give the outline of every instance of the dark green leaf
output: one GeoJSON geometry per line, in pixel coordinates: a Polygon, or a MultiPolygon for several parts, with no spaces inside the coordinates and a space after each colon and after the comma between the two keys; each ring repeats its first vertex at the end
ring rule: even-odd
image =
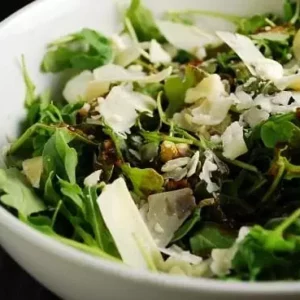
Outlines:
{"type": "Polygon", "coordinates": [[[93,30],[85,28],[81,32],[74,34],[75,38],[66,39],[59,43],[54,43],[44,57],[42,63],[42,71],[55,73],[72,68],[78,70],[91,70],[106,64],[112,60],[113,54],[113,49],[110,40],[93,30]]]}
{"type": "Polygon", "coordinates": [[[287,121],[279,122],[269,121],[262,125],[261,130],[261,138],[267,148],[273,148],[279,143],[290,143],[295,134],[300,135],[300,130],[292,123],[287,121]]]}
{"type": "Polygon", "coordinates": [[[25,103],[26,107],[31,107],[37,99],[35,92],[36,88],[28,73],[27,66],[26,68],[25,58],[23,54],[22,59],[22,70],[23,78],[25,83],[26,89],[26,94],[25,103]]]}
{"type": "Polygon", "coordinates": [[[84,194],[85,216],[86,221],[91,225],[95,239],[99,248],[103,250],[107,253],[111,254],[114,256],[119,257],[118,251],[113,241],[113,239],[108,230],[101,215],[97,202],[97,198],[98,196],[96,191],[96,187],[88,188],[84,189],[84,194]]]}
{"type": "Polygon", "coordinates": [[[164,37],[163,37],[155,23],[155,21],[151,11],[143,6],[140,0],[131,0],[131,4],[126,13],[126,17],[130,20],[133,26],[138,38],[141,42],[145,41],[149,41],[155,39],[160,42],[164,41],[164,37]]]}
{"type": "Polygon", "coordinates": [[[123,171],[125,176],[130,179],[134,189],[134,192],[139,196],[147,196],[151,194],[161,192],[163,188],[164,181],[163,177],[159,174],[153,169],[145,169],[133,168],[126,164],[125,163],[122,167],[122,171],[123,171]]]}
{"type": "Polygon", "coordinates": [[[177,112],[181,110],[184,105],[186,91],[190,88],[195,86],[197,82],[197,76],[196,72],[198,72],[194,67],[186,67],[185,77],[181,78],[180,76],[175,76],[171,77],[166,80],[164,88],[166,96],[169,102],[169,105],[167,109],[167,115],[171,117],[177,112]]]}
{"type": "Polygon", "coordinates": [[[46,209],[46,207],[41,199],[37,196],[32,188],[28,183],[24,175],[16,169],[12,168],[7,170],[1,169],[0,172],[0,191],[5,194],[1,196],[0,200],[5,204],[16,209],[20,213],[24,216],[29,216],[30,214],[42,211],[46,209]]]}
{"type": "Polygon", "coordinates": [[[193,253],[200,256],[204,256],[209,254],[214,248],[223,249],[230,248],[233,244],[235,240],[236,236],[230,232],[221,228],[218,224],[208,222],[208,223],[203,224],[202,228],[190,238],[190,245],[193,253]]]}
{"type": "Polygon", "coordinates": [[[257,15],[250,18],[245,18],[241,19],[238,25],[238,32],[245,35],[248,35],[256,33],[259,29],[264,27],[268,25],[268,24],[266,21],[266,16],[264,15],[257,15]]]}
{"type": "Polygon", "coordinates": [[[61,193],[69,199],[84,213],[83,197],[83,193],[80,187],[76,184],[72,184],[66,181],[59,179],[59,183],[61,187],[61,193]]]}
{"type": "Polygon", "coordinates": [[[177,230],[174,235],[172,242],[175,242],[180,240],[189,234],[194,227],[200,222],[200,215],[201,211],[200,209],[196,209],[193,215],[177,230]]]}
{"type": "MultiPolygon", "coordinates": [[[[36,230],[66,245],[87,253],[93,255],[98,256],[102,258],[112,260],[110,261],[120,262],[120,260],[106,253],[100,249],[96,247],[92,247],[61,236],[55,233],[49,224],[49,221],[40,222],[41,220],[40,218],[38,223],[31,220],[31,221],[25,218],[22,218],[22,221],[36,230]]],[[[81,233],[84,233],[83,229],[81,233]]]]}
{"type": "Polygon", "coordinates": [[[68,180],[72,183],[76,183],[76,175],[77,157],[77,153],[75,149],[69,147],[68,143],[72,141],[74,137],[66,128],[62,128],[55,131],[55,132],[45,145],[43,153],[44,167],[44,173],[47,179],[49,175],[53,170],[59,177],[63,179],[68,180]]]}

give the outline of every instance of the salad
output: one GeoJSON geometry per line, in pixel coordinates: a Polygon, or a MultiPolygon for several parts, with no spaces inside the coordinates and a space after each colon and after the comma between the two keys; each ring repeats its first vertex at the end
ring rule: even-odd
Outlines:
{"type": "Polygon", "coordinates": [[[42,72],[56,74],[68,78],[60,95],[54,95],[48,90],[38,95],[26,68],[25,57],[22,58],[23,74],[27,90],[25,102],[27,116],[22,125],[22,134],[5,149],[5,168],[0,170],[1,204],[23,222],[35,229],[63,243],[87,253],[138,269],[145,269],[154,272],[226,280],[251,281],[300,280],[300,121],[300,3],[284,0],[282,15],[267,14],[243,17],[197,10],[169,11],[158,19],[138,0],[132,0],[130,5],[122,8],[123,30],[109,37],[90,28],[64,36],[48,45],[41,66],[42,72]],[[203,18],[210,19],[212,27],[203,26],[203,18]]]}

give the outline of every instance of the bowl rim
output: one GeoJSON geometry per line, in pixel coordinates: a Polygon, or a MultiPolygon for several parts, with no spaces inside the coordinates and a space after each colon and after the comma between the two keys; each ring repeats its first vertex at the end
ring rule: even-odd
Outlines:
{"type": "MultiPolygon", "coordinates": [[[[241,295],[250,294],[254,296],[263,294],[266,295],[291,295],[300,294],[300,281],[288,282],[283,281],[265,282],[232,282],[201,278],[193,278],[175,275],[171,275],[151,272],[146,270],[139,270],[133,269],[123,264],[96,257],[66,245],[44,234],[37,231],[21,221],[4,208],[0,206],[0,228],[4,227],[11,232],[16,234],[22,237],[22,239],[46,251],[50,251],[61,258],[71,263],[79,265],[84,268],[92,269],[96,271],[105,272],[122,279],[150,285],[154,287],[168,288],[199,292],[204,291],[211,294],[217,293],[221,291],[228,295],[241,295]]],[[[39,0],[28,4],[0,22],[0,32],[14,20],[20,16],[27,14],[30,10],[43,5],[54,0],[39,0]]]]}

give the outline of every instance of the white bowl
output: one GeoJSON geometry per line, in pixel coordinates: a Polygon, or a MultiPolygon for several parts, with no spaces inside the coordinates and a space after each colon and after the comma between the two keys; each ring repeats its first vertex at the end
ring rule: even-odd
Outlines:
{"type": "MultiPolygon", "coordinates": [[[[105,299],[156,300],[168,299],[177,300],[184,299],[189,300],[228,299],[254,299],[258,300],[275,299],[300,299],[300,283],[238,283],[199,279],[182,278],[164,275],[159,275],[129,269],[125,266],[116,264],[90,256],[63,245],[31,229],[19,221],[9,213],[0,207],[0,241],[2,245],[15,260],[42,284],[64,299],[85,300],[105,299]]],[[[108,34],[115,32],[120,26],[114,0],[40,0],[30,5],[3,22],[0,27],[0,94],[2,105],[0,112],[1,133],[0,138],[0,147],[7,143],[7,137],[15,137],[18,132],[18,125],[24,115],[23,104],[25,91],[20,69],[19,60],[22,53],[25,55],[29,70],[40,91],[49,85],[56,86],[56,77],[41,75],[39,71],[40,62],[48,42],[65,34],[79,30],[83,27],[91,27],[108,34]]],[[[276,0],[226,0],[163,0],[144,0],[145,4],[158,13],[170,9],[199,8],[237,14],[249,14],[273,11],[280,12],[282,1],[276,0]]]]}

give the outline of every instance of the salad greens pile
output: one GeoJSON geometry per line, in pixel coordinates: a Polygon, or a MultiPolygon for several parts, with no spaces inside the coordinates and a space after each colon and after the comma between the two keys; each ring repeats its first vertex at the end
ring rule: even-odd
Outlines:
{"type": "Polygon", "coordinates": [[[6,152],[6,167],[0,170],[1,204],[31,227],[57,240],[82,251],[136,268],[181,275],[247,281],[300,280],[300,115],[300,2],[283,1],[283,15],[268,14],[242,17],[197,10],[169,11],[159,20],[138,0],[132,0],[130,5],[123,10],[124,29],[110,38],[88,27],[50,43],[40,67],[43,73],[72,74],[64,86],[61,98],[48,91],[38,95],[26,68],[24,56],[22,60],[24,80],[27,88],[25,104],[27,112],[20,137],[10,144],[6,152]],[[222,30],[200,26],[202,17],[223,23],[222,30]]]}

